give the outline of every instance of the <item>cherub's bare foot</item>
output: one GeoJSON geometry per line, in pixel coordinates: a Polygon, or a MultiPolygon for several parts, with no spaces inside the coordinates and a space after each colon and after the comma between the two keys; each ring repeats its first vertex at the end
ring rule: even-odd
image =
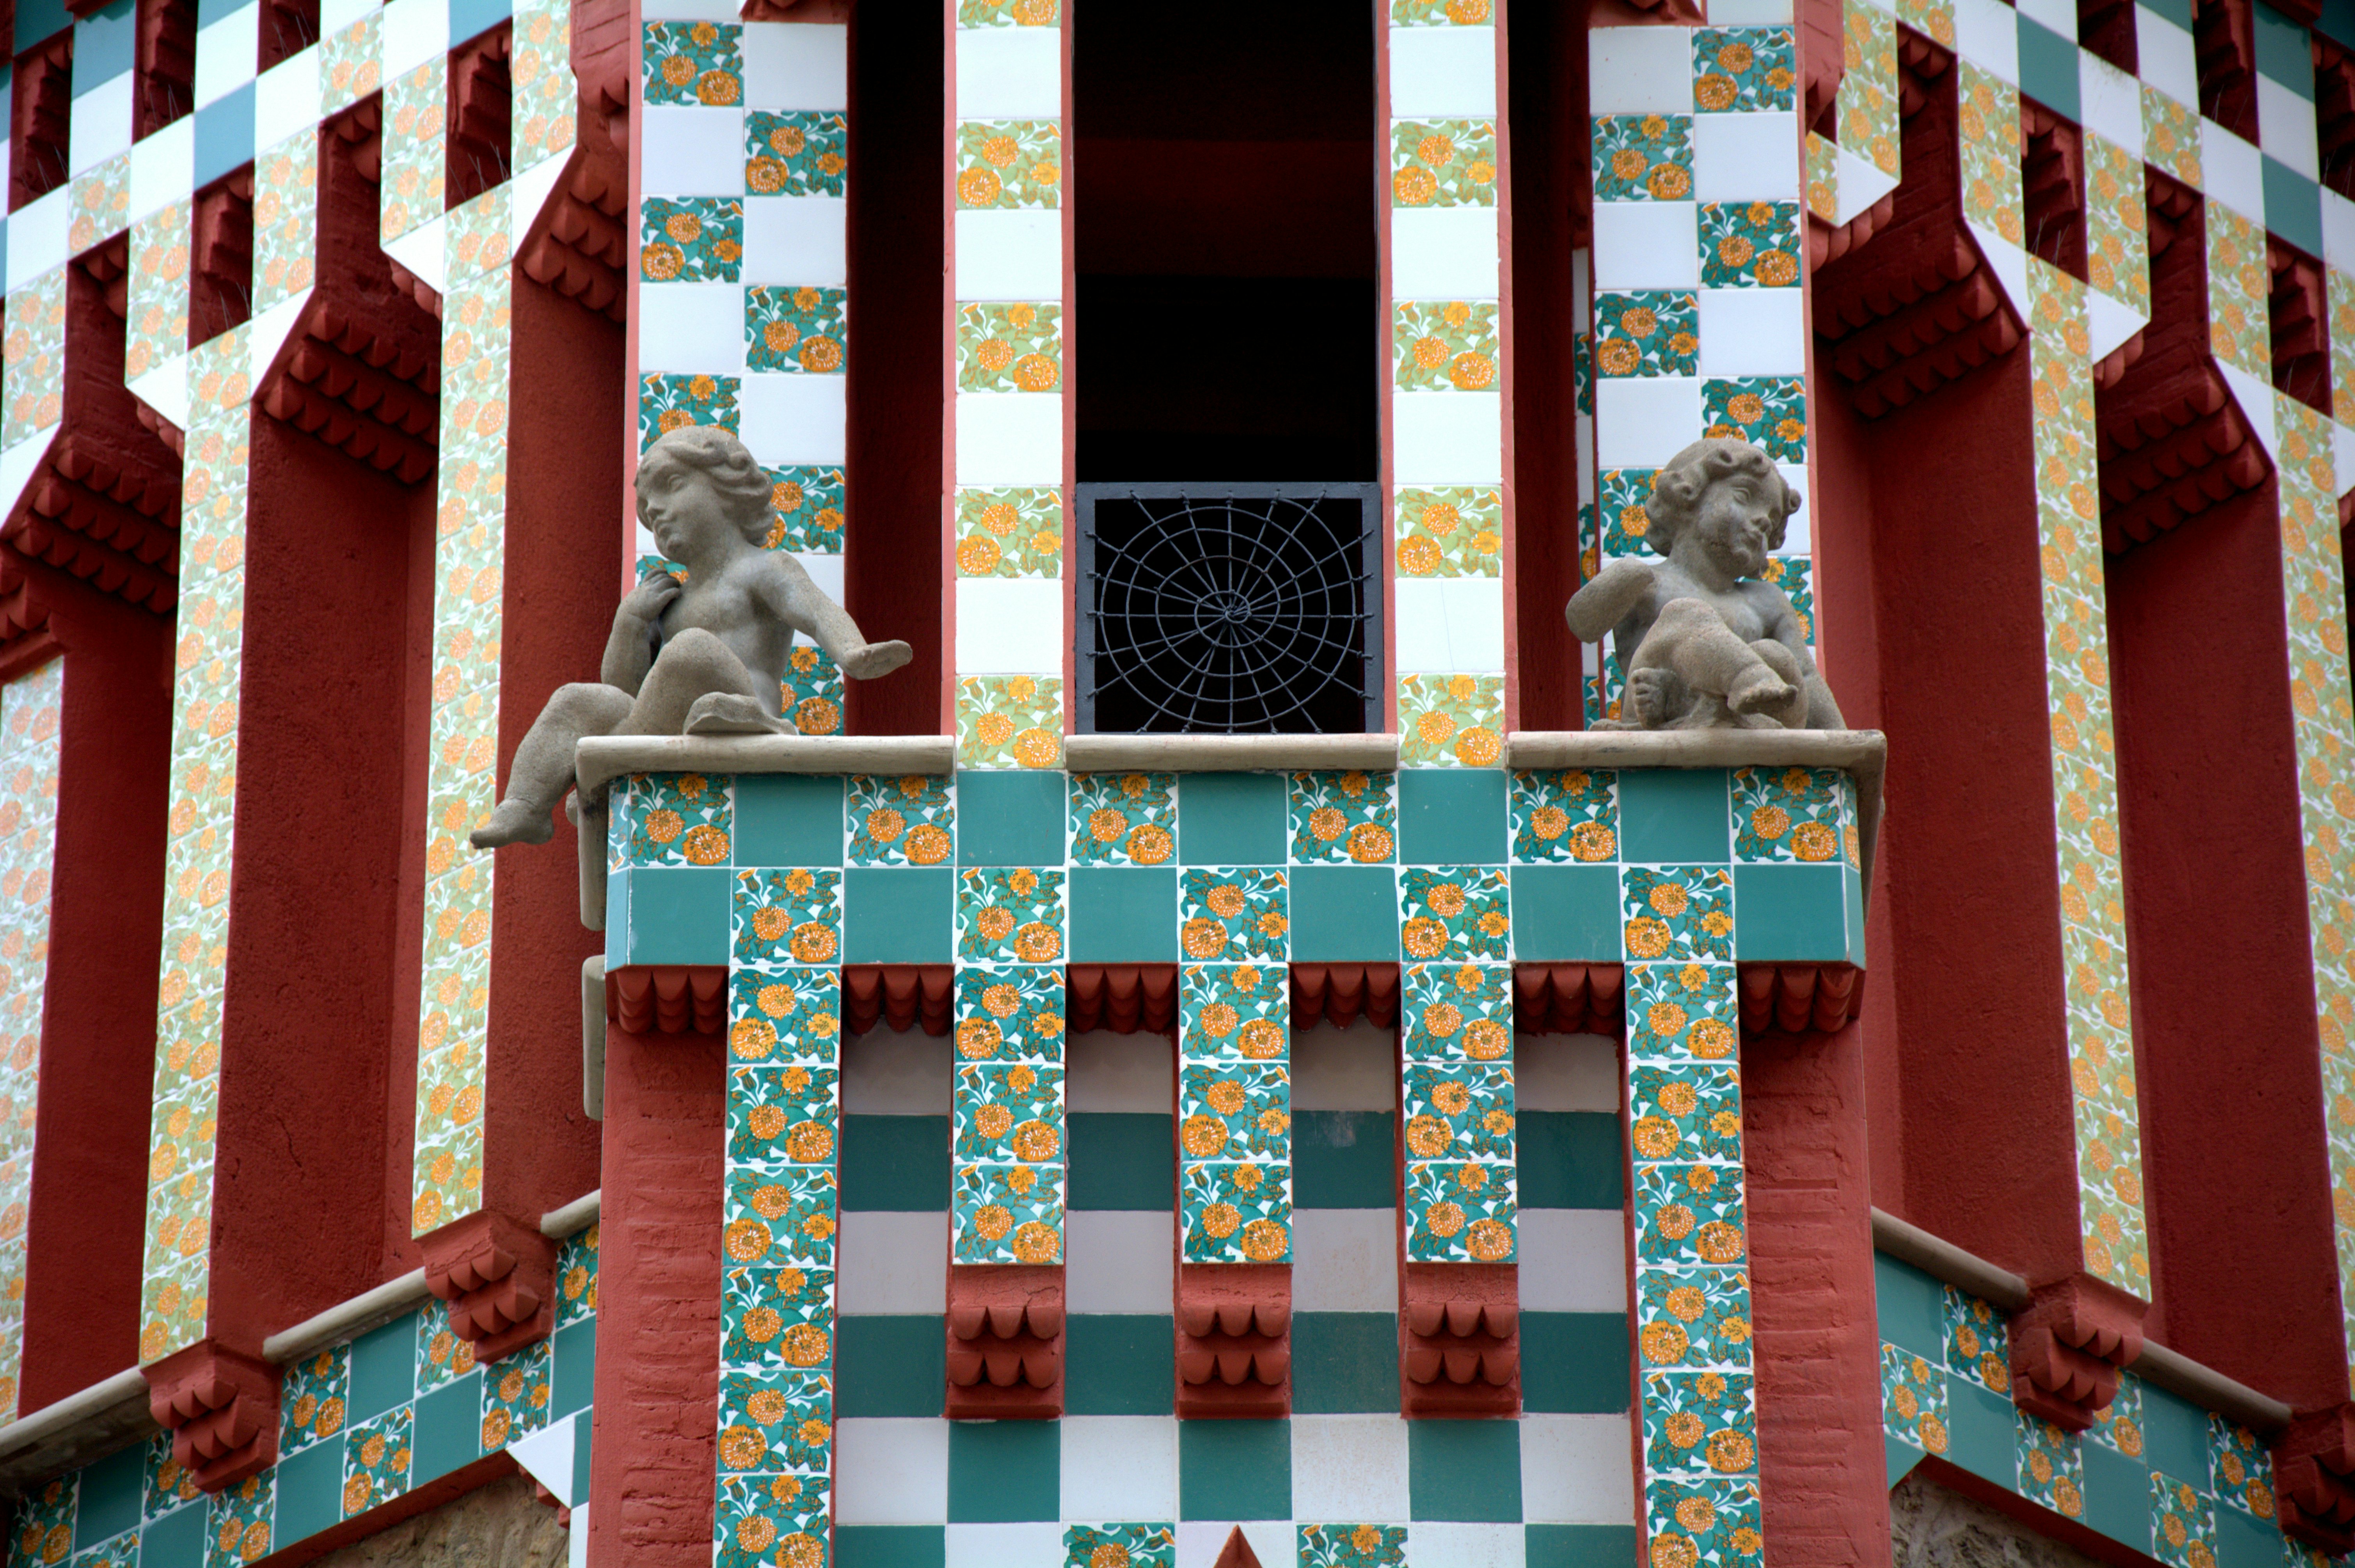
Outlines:
{"type": "Polygon", "coordinates": [[[1660,668],[1647,668],[1633,672],[1627,678],[1622,712],[1636,721],[1627,727],[1652,729],[1666,727],[1673,717],[1673,673],[1660,668]]]}
{"type": "Polygon", "coordinates": [[[1736,680],[1725,697],[1730,709],[1745,718],[1763,717],[1789,727],[1793,716],[1804,718],[1804,694],[1762,664],[1736,680]]]}
{"type": "Polygon", "coordinates": [[[476,849],[494,849],[514,843],[543,844],[554,836],[550,814],[545,810],[536,810],[511,797],[496,807],[489,823],[469,834],[469,843],[476,849]]]}
{"type": "Polygon", "coordinates": [[[735,693],[709,693],[697,699],[689,708],[683,726],[683,734],[705,736],[779,733],[788,732],[791,727],[784,720],[770,714],[752,697],[735,693]]]}
{"type": "Polygon", "coordinates": [[[912,657],[911,647],[904,641],[894,641],[877,643],[868,643],[841,661],[841,666],[847,677],[854,679],[871,679],[890,673],[909,662],[912,657]]]}

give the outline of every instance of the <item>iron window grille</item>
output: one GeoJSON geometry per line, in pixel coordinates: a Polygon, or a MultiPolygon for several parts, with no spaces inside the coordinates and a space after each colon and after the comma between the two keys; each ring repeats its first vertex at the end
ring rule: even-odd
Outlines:
{"type": "Polygon", "coordinates": [[[1221,485],[1084,483],[1078,486],[1078,729],[1084,733],[1368,733],[1380,728],[1380,512],[1379,486],[1365,483],[1221,485]]]}

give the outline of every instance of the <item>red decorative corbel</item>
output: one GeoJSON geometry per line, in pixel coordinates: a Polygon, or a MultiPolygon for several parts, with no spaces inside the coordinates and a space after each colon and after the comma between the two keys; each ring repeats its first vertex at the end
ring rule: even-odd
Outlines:
{"type": "Polygon", "coordinates": [[[1409,1418],[1512,1416],[1518,1413],[1520,1399],[1518,1321],[1518,1268],[1512,1264],[1407,1264],[1401,1274],[1401,1414],[1409,1418]]]}
{"type": "Polygon", "coordinates": [[[2336,1557],[2355,1549],[2355,1403],[2298,1416],[2275,1438],[2272,1449],[2279,1522],[2284,1531],[2336,1557]]]}
{"type": "Polygon", "coordinates": [[[448,1303],[453,1331],[474,1344],[477,1363],[491,1363],[547,1336],[553,1329],[557,1243],[531,1226],[495,1212],[481,1211],[421,1238],[428,1287],[435,1297],[448,1303]]]}
{"type": "Polygon", "coordinates": [[[153,1417],[173,1434],[173,1457],[204,1492],[218,1492],[268,1468],[278,1457],[281,1385],[279,1368],[262,1360],[229,1350],[208,1339],[145,1367],[153,1417]]]}
{"type": "Polygon", "coordinates": [[[2019,1408],[2073,1432],[2084,1430],[2115,1395],[2119,1370],[2142,1353],[2145,1303],[2115,1287],[2081,1274],[2034,1288],[2030,1305],[2010,1319],[2009,1336],[2014,1402],[2019,1408]]]}
{"type": "Polygon", "coordinates": [[[1059,1265],[951,1265],[948,1293],[946,1416],[951,1419],[1056,1419],[1063,1414],[1065,1292],[1063,1268],[1059,1265]]]}
{"type": "Polygon", "coordinates": [[[1290,1414],[1291,1267],[1284,1264],[1187,1264],[1179,1263],[1176,1318],[1177,1388],[1175,1404],[1178,1418],[1276,1418],[1290,1414]]]}

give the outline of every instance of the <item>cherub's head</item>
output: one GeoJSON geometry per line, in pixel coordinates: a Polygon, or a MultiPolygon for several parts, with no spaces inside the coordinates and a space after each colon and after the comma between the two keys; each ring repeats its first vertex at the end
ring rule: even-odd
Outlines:
{"type": "Polygon", "coordinates": [[[765,471],[734,434],[716,427],[689,425],[664,435],[641,458],[634,479],[637,516],[655,535],[665,556],[681,560],[705,528],[717,524],[732,525],[748,544],[763,545],[772,528],[772,482],[765,471]]]}
{"type": "Polygon", "coordinates": [[[1754,575],[1764,567],[1764,553],[1783,546],[1789,519],[1801,503],[1762,449],[1738,439],[1709,438],[1690,443],[1657,472],[1653,497],[1647,504],[1646,543],[1664,557],[1672,552],[1680,535],[1696,526],[1712,548],[1732,548],[1742,559],[1744,576],[1754,575]]]}

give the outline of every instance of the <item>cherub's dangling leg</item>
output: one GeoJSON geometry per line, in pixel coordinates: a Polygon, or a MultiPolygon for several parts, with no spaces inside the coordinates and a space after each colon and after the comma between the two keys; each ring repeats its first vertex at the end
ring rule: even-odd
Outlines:
{"type": "Polygon", "coordinates": [[[574,783],[574,748],[583,736],[611,733],[630,713],[632,699],[615,686],[583,683],[559,687],[519,745],[510,767],[506,794],[485,824],[470,834],[469,842],[477,849],[492,849],[514,842],[544,843],[553,836],[552,809],[574,783]]]}

